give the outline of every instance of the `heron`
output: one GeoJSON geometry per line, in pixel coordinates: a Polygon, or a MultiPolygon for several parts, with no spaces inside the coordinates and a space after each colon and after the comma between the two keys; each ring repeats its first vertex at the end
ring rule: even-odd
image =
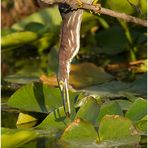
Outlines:
{"type": "MultiPolygon", "coordinates": [[[[64,4],[60,4],[58,5],[60,14],[61,14],[62,19],[61,32],[60,39],[59,58],[59,62],[58,75],[57,77],[60,90],[63,104],[65,113],[68,116],[70,116],[71,112],[71,108],[69,96],[69,82],[70,66],[73,59],[77,54],[79,52],[80,44],[80,31],[82,19],[83,11],[82,9],[73,9],[68,5],[65,2],[64,4]]],[[[92,4],[94,0],[85,0],[86,3],[91,4],[92,4]]],[[[75,0],[78,1],[81,6],[81,1],[79,0],[75,0]]]]}

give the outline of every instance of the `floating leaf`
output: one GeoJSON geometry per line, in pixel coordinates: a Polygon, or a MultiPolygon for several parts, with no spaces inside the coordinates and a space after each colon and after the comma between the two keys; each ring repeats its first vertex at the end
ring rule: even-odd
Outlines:
{"type": "Polygon", "coordinates": [[[21,75],[17,74],[19,75],[9,75],[4,78],[5,81],[12,83],[21,84],[25,84],[33,82],[39,82],[39,81],[38,77],[32,76],[21,75]]]}
{"type": "Polygon", "coordinates": [[[141,134],[143,135],[147,135],[147,116],[144,116],[143,118],[136,123],[136,128],[142,132],[141,134]]]}
{"type": "Polygon", "coordinates": [[[143,96],[147,96],[147,82],[146,84],[147,80],[147,72],[145,72],[145,73],[139,76],[136,80],[131,83],[128,91],[132,92],[136,92],[137,94],[141,94],[143,96]]]}
{"type": "Polygon", "coordinates": [[[37,130],[38,128],[41,129],[53,131],[56,130],[64,130],[70,121],[70,119],[66,118],[65,111],[64,113],[64,108],[62,107],[59,108],[50,113],[44,120],[41,124],[37,126],[37,130]]]}
{"type": "Polygon", "coordinates": [[[41,122],[46,116],[46,114],[37,113],[33,112],[20,112],[18,116],[18,119],[16,124],[18,128],[28,128],[33,127],[37,124],[39,123],[37,122],[41,122]]]}
{"type": "Polygon", "coordinates": [[[126,113],[125,116],[126,117],[134,121],[137,121],[144,117],[147,113],[147,104],[146,100],[145,100],[141,98],[137,98],[139,99],[135,100],[135,102],[134,102],[126,113]]]}
{"type": "MultiPolygon", "coordinates": [[[[70,85],[71,85],[75,88],[82,88],[87,87],[91,85],[95,85],[101,83],[112,80],[113,78],[110,74],[106,73],[103,68],[95,66],[94,64],[90,63],[84,63],[80,64],[72,64],[71,66],[70,79],[70,83],[69,81],[70,85]],[[90,72],[91,70],[91,74],[90,72]]],[[[51,75],[53,76],[46,78],[46,81],[50,82],[49,83],[49,85],[55,85],[53,86],[57,85],[56,79],[57,80],[55,75],[51,75]]],[[[51,70],[57,70],[57,65],[51,63],[50,66],[51,64],[51,70]]],[[[46,82],[44,83],[48,84],[46,82]]],[[[50,70],[50,67],[49,68],[50,70]]]]}
{"type": "MultiPolygon", "coordinates": [[[[20,127],[20,125],[24,124],[26,128],[26,123],[30,123],[32,124],[27,124],[28,129],[29,127],[33,127],[37,122],[37,119],[34,117],[30,115],[23,113],[19,113],[18,119],[16,125],[17,123],[17,127],[20,127]],[[29,125],[29,126],[28,127],[28,125],[29,125]]],[[[24,126],[23,125],[23,127],[24,127],[24,126]]]]}
{"type": "Polygon", "coordinates": [[[84,120],[77,118],[79,119],[74,120],[65,130],[61,137],[61,140],[64,141],[69,142],[67,143],[71,143],[75,144],[73,143],[81,144],[79,143],[80,141],[82,145],[83,141],[84,143],[86,142],[90,143],[95,142],[98,136],[97,133],[92,125],[93,124],[87,123],[89,122],[83,121],[84,120]]]}
{"type": "Polygon", "coordinates": [[[99,115],[100,107],[100,106],[94,98],[90,97],[88,97],[85,102],[81,107],[77,113],[75,118],[80,118],[90,122],[93,124],[95,124],[98,116],[99,115]]]}
{"type": "Polygon", "coordinates": [[[98,117],[98,121],[100,122],[102,118],[106,115],[123,115],[123,113],[119,104],[115,101],[110,101],[112,102],[107,102],[102,105],[100,109],[100,112],[98,117]]]}
{"type": "Polygon", "coordinates": [[[38,136],[38,133],[36,131],[30,130],[26,130],[14,129],[2,128],[2,138],[1,136],[2,144],[2,148],[12,148],[12,147],[14,148],[19,147],[24,144],[34,139],[38,136]]]}
{"type": "Polygon", "coordinates": [[[127,100],[125,100],[119,99],[121,100],[116,100],[117,103],[118,101],[119,106],[120,104],[121,109],[125,111],[126,110],[127,111],[131,105],[133,103],[127,100]]]}
{"type": "Polygon", "coordinates": [[[87,86],[94,85],[108,81],[113,79],[113,77],[109,74],[105,72],[103,68],[95,66],[94,64],[90,63],[84,63],[80,64],[74,65],[71,66],[70,79],[70,84],[76,88],[83,88],[87,86]]]}
{"type": "Polygon", "coordinates": [[[129,119],[122,117],[118,115],[106,115],[101,121],[100,123],[99,132],[100,141],[110,141],[119,143],[113,146],[115,146],[138,143],[140,141],[140,137],[137,132],[132,123],[129,119]]]}
{"type": "MultiPolygon", "coordinates": [[[[33,83],[25,85],[16,91],[10,98],[8,102],[8,106],[9,105],[12,107],[18,108],[24,111],[31,111],[35,112],[48,113],[62,106],[62,103],[60,91],[58,88],[54,88],[47,85],[45,85],[41,83],[33,83]]],[[[70,92],[70,99],[73,100],[75,100],[74,99],[78,93],[70,92]]]]}
{"type": "Polygon", "coordinates": [[[135,96],[133,95],[139,95],[144,96],[142,95],[146,96],[147,92],[146,85],[146,74],[143,74],[143,75],[131,83],[126,83],[118,81],[104,82],[106,83],[98,85],[90,87],[89,87],[85,89],[79,90],[82,92],[89,93],[87,94],[97,95],[101,97],[110,97],[108,98],[115,97],[123,97],[121,96],[126,97],[131,95],[135,96]]]}

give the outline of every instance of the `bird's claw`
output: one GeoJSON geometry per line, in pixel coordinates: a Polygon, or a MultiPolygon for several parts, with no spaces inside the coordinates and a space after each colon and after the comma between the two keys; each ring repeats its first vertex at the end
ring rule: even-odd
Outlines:
{"type": "Polygon", "coordinates": [[[80,0],[76,0],[80,8],[83,6],[83,2],[80,0]]]}
{"type": "Polygon", "coordinates": [[[99,14],[100,16],[101,4],[100,4],[96,2],[98,1],[94,0],[92,4],[94,6],[99,9],[97,10],[99,11],[95,11],[95,12],[91,10],[90,9],[90,13],[92,13],[99,14]]]}

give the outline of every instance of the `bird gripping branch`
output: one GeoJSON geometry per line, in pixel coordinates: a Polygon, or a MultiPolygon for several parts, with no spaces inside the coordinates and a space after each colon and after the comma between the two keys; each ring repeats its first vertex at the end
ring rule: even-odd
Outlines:
{"type": "MultiPolygon", "coordinates": [[[[65,3],[66,4],[59,4],[59,10],[62,17],[63,23],[62,21],[61,32],[60,44],[59,55],[59,64],[58,77],[58,81],[62,97],[64,108],[66,115],[69,116],[71,112],[71,110],[69,96],[68,90],[69,86],[69,80],[70,66],[71,62],[78,52],[80,47],[80,31],[82,19],[83,11],[82,9],[74,9],[65,3]]],[[[92,4],[93,2],[93,0],[85,0],[88,4],[92,4]]],[[[82,4],[82,3],[80,0],[76,0],[74,1],[78,1],[80,8],[82,4]]]]}

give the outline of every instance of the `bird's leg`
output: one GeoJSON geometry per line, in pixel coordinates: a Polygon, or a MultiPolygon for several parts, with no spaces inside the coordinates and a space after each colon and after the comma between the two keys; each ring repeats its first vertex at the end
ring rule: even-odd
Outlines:
{"type": "Polygon", "coordinates": [[[94,12],[96,13],[100,13],[101,8],[101,4],[97,2],[99,1],[98,0],[94,0],[92,4],[97,7],[99,8],[98,12],[94,12]]]}

